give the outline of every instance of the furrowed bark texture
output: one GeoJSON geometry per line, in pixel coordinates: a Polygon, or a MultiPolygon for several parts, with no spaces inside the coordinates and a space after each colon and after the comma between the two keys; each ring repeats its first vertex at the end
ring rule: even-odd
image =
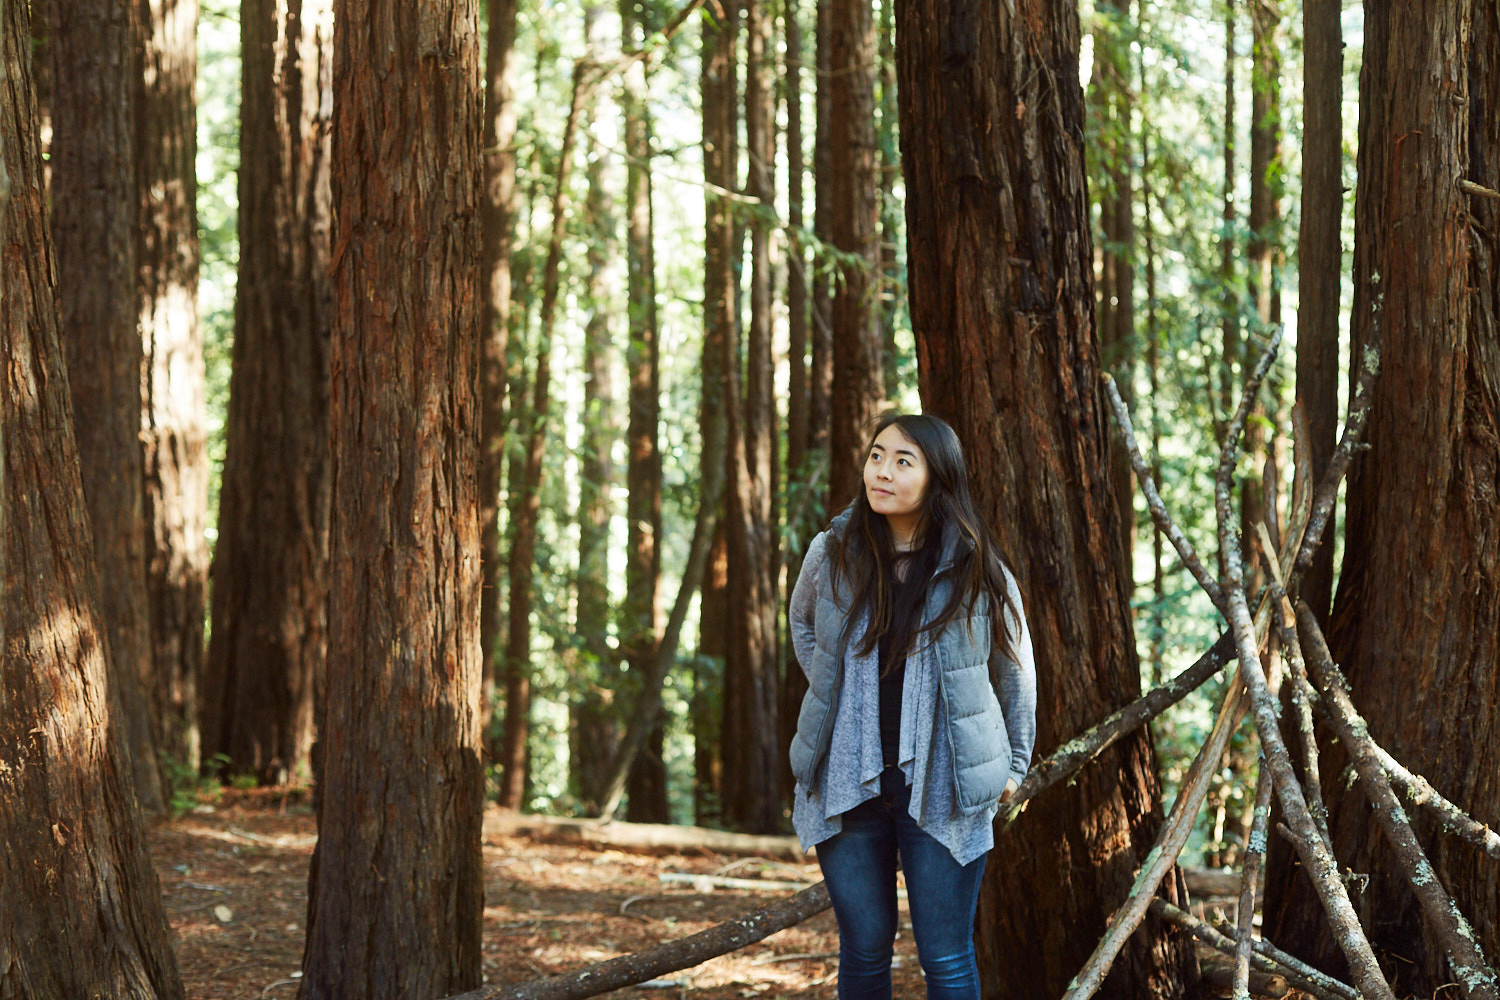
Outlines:
{"type": "Polygon", "coordinates": [[[141,64],[135,98],[137,230],[142,403],[138,430],[143,451],[147,591],[150,605],[153,672],[151,689],[163,750],[180,761],[196,765],[198,754],[197,686],[204,658],[203,634],[210,555],[205,535],[209,473],[206,445],[205,365],[198,311],[199,244],[196,205],[196,104],[198,3],[194,0],[134,0],[141,64]]]}
{"type": "MultiPolygon", "coordinates": [[[[1355,347],[1361,349],[1378,321],[1383,334],[1382,368],[1367,433],[1369,452],[1354,468],[1349,485],[1345,555],[1328,635],[1333,658],[1349,677],[1354,702],[1375,741],[1481,822],[1500,826],[1500,773],[1486,749],[1500,742],[1500,402],[1500,358],[1496,338],[1500,290],[1496,277],[1500,202],[1464,192],[1460,180],[1500,189],[1500,15],[1492,4],[1453,0],[1416,10],[1398,5],[1374,6],[1367,17],[1361,88],[1359,186],[1356,194],[1355,347]]],[[[1374,948],[1383,954],[1397,994],[1429,995],[1451,979],[1435,936],[1425,926],[1391,849],[1372,822],[1364,789],[1335,782],[1327,788],[1333,846],[1342,864],[1371,878],[1357,902],[1374,948]]],[[[1473,844],[1438,835],[1436,821],[1426,814],[1413,817],[1418,838],[1487,955],[1500,954],[1500,869],[1473,844]]],[[[1267,925],[1282,945],[1333,970],[1340,967],[1300,878],[1288,884],[1285,872],[1269,886],[1267,925]]],[[[1326,773],[1341,774],[1349,758],[1343,746],[1328,745],[1326,773]]]]}
{"type": "MultiPolygon", "coordinates": [[[[1138,697],[1140,681],[1128,612],[1093,323],[1090,244],[1082,146],[1083,98],[1076,74],[1080,27],[1072,7],[1022,2],[1014,19],[1003,5],[906,0],[897,6],[898,69],[908,221],[911,300],[924,406],[952,421],[968,452],[976,494],[1020,580],[1038,663],[1038,747],[1054,746],[1138,697]]],[[[981,893],[977,939],[985,992],[1049,999],[1063,994],[1125,895],[1163,819],[1150,739],[1138,732],[1108,749],[1067,794],[1032,804],[993,854],[981,893]]],[[[1179,996],[1194,966],[1186,939],[1155,925],[1127,945],[1100,994],[1113,997],[1179,996]]]]}
{"type": "Polygon", "coordinates": [[[0,397],[0,426],[4,427],[5,540],[3,606],[5,648],[0,672],[0,873],[0,998],[182,998],[182,989],[131,779],[130,759],[108,671],[108,640],[100,611],[95,559],[76,448],[53,282],[55,262],[45,214],[25,3],[0,7],[0,48],[4,55],[4,81],[0,88],[0,144],[12,186],[4,227],[0,356],[6,389],[0,397]]]}
{"type": "Polygon", "coordinates": [[[328,275],[331,217],[329,110],[332,96],[332,0],[246,0],[241,9],[242,52],[240,207],[241,246],[226,449],[214,563],[212,637],[203,682],[202,736],[205,755],[226,754],[230,773],[251,773],[264,783],[310,778],[315,706],[327,649],[328,530],[330,491],[328,392],[332,291],[328,275]]]}
{"type": "Polygon", "coordinates": [[[131,8],[120,4],[86,0],[53,8],[54,30],[50,47],[57,77],[72,81],[56,95],[54,114],[52,227],[55,239],[61,339],[66,358],[85,498],[96,552],[99,588],[114,684],[123,709],[137,795],[150,813],[164,810],[163,782],[157,759],[157,732],[151,705],[152,658],[146,584],[146,547],[141,489],[141,351],[134,307],[136,274],[134,180],[130,86],[131,8]]]}
{"type": "Polygon", "coordinates": [[[479,715],[477,452],[480,252],[480,89],[478,16],[474,0],[432,0],[419,6],[394,0],[336,0],[333,189],[337,215],[332,267],[335,301],[330,417],[333,462],[327,706],[322,716],[318,846],[313,859],[302,998],[423,998],[474,988],[480,980],[482,766],[479,715]]]}

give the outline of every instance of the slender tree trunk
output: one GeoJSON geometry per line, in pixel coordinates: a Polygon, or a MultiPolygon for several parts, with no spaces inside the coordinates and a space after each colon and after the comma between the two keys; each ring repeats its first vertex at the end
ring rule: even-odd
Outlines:
{"type": "Polygon", "coordinates": [[[331,227],[332,3],[328,0],[246,0],[241,9],[242,63],[239,229],[241,246],[225,461],[212,574],[213,622],[201,712],[204,752],[227,755],[230,773],[250,773],[266,784],[312,777],[311,756],[327,646],[328,529],[330,494],[328,354],[332,323],[332,290],[328,275],[331,227]]]}
{"type": "Polygon", "coordinates": [[[570,202],[569,185],[579,120],[586,95],[585,66],[581,61],[574,66],[570,106],[560,149],[553,199],[552,227],[544,269],[531,406],[529,412],[520,499],[513,515],[508,571],[509,605],[506,663],[507,681],[504,745],[500,762],[503,769],[498,802],[504,808],[521,809],[526,798],[531,695],[531,635],[530,618],[545,447],[551,404],[551,354],[557,301],[560,293],[561,252],[570,202]]]}
{"type": "MultiPolygon", "coordinates": [[[[610,607],[608,566],[612,491],[615,477],[611,452],[618,433],[613,382],[612,301],[608,283],[617,226],[612,198],[605,185],[605,164],[609,154],[590,138],[586,172],[587,194],[581,222],[589,236],[586,253],[588,317],[584,329],[582,433],[579,450],[578,562],[575,583],[575,654],[569,739],[569,769],[583,802],[598,802],[607,782],[619,735],[619,723],[612,704],[621,671],[609,642],[610,607]]],[[[600,53],[600,5],[591,2],[584,7],[585,31],[590,52],[600,53]]],[[[593,136],[595,111],[586,111],[585,134],[593,136]]]]}
{"type": "MultiPolygon", "coordinates": [[[[724,770],[724,821],[733,827],[757,833],[779,830],[782,816],[780,766],[783,753],[778,730],[777,590],[773,456],[777,445],[772,356],[772,273],[769,220],[758,215],[751,220],[750,317],[744,353],[746,373],[741,394],[736,354],[731,352],[729,488],[726,500],[728,553],[729,625],[724,677],[722,749],[724,770]]],[[[769,206],[774,201],[774,95],[768,83],[772,16],[763,0],[741,0],[746,36],[745,118],[748,167],[747,196],[769,206]]],[[[732,46],[732,33],[720,38],[732,46]]]]}
{"type": "Polygon", "coordinates": [[[499,519],[507,423],[505,406],[509,364],[512,278],[511,267],[514,222],[517,212],[515,139],[516,127],[514,50],[518,0],[486,0],[487,24],[483,138],[484,190],[481,205],[482,253],[481,341],[480,354],[481,426],[479,480],[482,591],[480,601],[482,684],[480,711],[482,727],[488,733],[494,706],[499,645],[504,623],[501,596],[505,565],[499,519]]]}
{"type": "MultiPolygon", "coordinates": [[[[99,607],[99,584],[78,456],[54,288],[55,259],[46,216],[25,3],[0,6],[0,54],[7,85],[0,93],[0,172],[12,184],[4,221],[0,354],[6,391],[0,395],[3,442],[5,550],[3,600],[4,654],[0,664],[0,872],[0,996],[22,1000],[80,997],[180,1000],[183,994],[135,791],[116,689],[109,677],[109,637],[99,607]]],[[[130,255],[131,229],[112,230],[121,252],[130,255]]],[[[128,203],[129,174],[111,181],[128,203]]],[[[133,285],[126,285],[122,301],[133,302],[133,285]]]]}
{"type": "Polygon", "coordinates": [[[136,793],[147,812],[162,812],[166,806],[158,757],[158,729],[151,701],[150,611],[146,591],[146,544],[142,519],[140,426],[141,400],[140,344],[134,308],[136,274],[134,164],[130,97],[132,76],[132,8],[99,0],[80,0],[55,7],[51,47],[56,77],[73,81],[56,96],[54,112],[52,229],[56,239],[61,339],[67,362],[84,492],[96,552],[102,614],[131,757],[136,793]]]}
{"type": "Polygon", "coordinates": [[[884,401],[879,314],[874,297],[879,269],[879,183],[874,111],[876,48],[872,0],[848,0],[834,4],[828,27],[829,70],[819,81],[831,90],[828,104],[829,238],[834,248],[853,258],[839,267],[831,304],[833,366],[830,424],[830,494],[834,504],[842,506],[855,489],[862,462],[859,457],[884,401]]]}
{"type": "MultiPolygon", "coordinates": [[[[809,369],[809,451],[824,471],[825,511],[847,502],[848,495],[832,489],[827,477],[829,473],[834,361],[832,313],[832,282],[826,260],[815,260],[810,302],[811,342],[809,369]]],[[[816,29],[815,116],[813,169],[815,198],[813,220],[814,235],[824,244],[832,243],[832,207],[840,181],[832,175],[831,158],[832,96],[832,45],[834,0],[816,0],[816,29]]]]}
{"type": "Polygon", "coordinates": [[[462,0],[429,0],[419,8],[399,0],[336,0],[333,189],[337,221],[332,271],[336,300],[331,392],[333,479],[327,704],[322,723],[318,843],[311,868],[302,999],[441,997],[479,986],[483,891],[480,837],[483,785],[478,699],[480,689],[477,459],[481,185],[479,31],[476,6],[462,0]]]}
{"type": "MultiPolygon", "coordinates": [[[[788,229],[792,236],[787,247],[787,285],[788,385],[786,465],[787,482],[783,542],[787,594],[796,584],[806,543],[811,539],[816,521],[812,501],[816,496],[811,465],[808,294],[806,278],[807,256],[800,241],[805,221],[803,202],[805,166],[802,106],[802,60],[804,56],[799,0],[784,0],[782,7],[785,47],[783,84],[786,96],[786,132],[788,229]]],[[[808,683],[788,643],[783,646],[780,709],[780,747],[789,747],[794,737],[798,711],[808,683]]],[[[790,800],[796,781],[785,758],[780,765],[784,800],[790,800]]]]}
{"type": "Polygon", "coordinates": [[[898,121],[895,69],[894,0],[874,0],[878,5],[877,128],[879,199],[878,271],[875,277],[881,348],[883,398],[893,403],[901,399],[903,387],[900,382],[900,351],[895,338],[903,304],[902,300],[905,284],[897,252],[902,237],[903,205],[896,193],[896,184],[900,175],[898,121]]]}
{"type": "MultiPolygon", "coordinates": [[[[1494,233],[1500,230],[1500,200],[1483,192],[1500,190],[1500,119],[1490,111],[1500,105],[1500,13],[1491,5],[1456,0],[1421,7],[1372,7],[1365,25],[1356,203],[1354,346],[1357,357],[1378,335],[1382,342],[1380,372],[1366,436],[1370,451],[1352,470],[1344,555],[1328,642],[1375,742],[1483,824],[1500,825],[1500,774],[1484,751],[1500,742],[1500,546],[1500,424],[1500,361],[1493,338],[1500,312],[1494,233]]],[[[1433,996],[1453,980],[1443,953],[1398,870],[1393,850],[1375,830],[1362,786],[1332,781],[1326,786],[1334,851],[1343,865],[1370,878],[1357,900],[1362,919],[1399,995],[1433,996]]],[[[1429,817],[1413,816],[1414,827],[1434,867],[1492,963],[1500,948],[1500,886],[1493,861],[1469,843],[1441,835],[1429,817]]],[[[1332,970],[1341,964],[1323,926],[1307,912],[1310,891],[1292,869],[1282,868],[1268,888],[1267,926],[1285,947],[1332,970]]],[[[1323,774],[1340,774],[1348,760],[1344,747],[1325,740],[1323,774]]]]}
{"type": "MultiPolygon", "coordinates": [[[[1303,7],[1303,134],[1301,204],[1298,256],[1296,392],[1309,428],[1313,480],[1320,480],[1334,451],[1337,427],[1341,279],[1343,271],[1341,241],[1343,196],[1342,185],[1342,63],[1341,4],[1336,0],[1305,0],[1303,7]]],[[[1322,545],[1301,582],[1300,593],[1319,620],[1326,620],[1332,593],[1334,545],[1322,545]]]]}
{"type": "Polygon", "coordinates": [[[136,183],[139,202],[138,232],[142,403],[138,430],[144,450],[144,503],[147,583],[151,614],[152,696],[164,753],[195,765],[199,756],[198,683],[202,670],[209,553],[205,534],[209,472],[206,439],[205,367],[198,315],[199,244],[196,205],[196,103],[198,6],[196,0],[137,0],[138,49],[145,64],[135,89],[136,183]]]}
{"type": "MultiPolygon", "coordinates": [[[[651,168],[652,127],[647,100],[646,62],[640,61],[626,71],[622,95],[627,159],[626,191],[629,342],[627,349],[629,392],[626,593],[620,632],[636,698],[658,650],[661,627],[660,599],[662,506],[662,463],[659,446],[660,402],[660,352],[656,297],[651,168]]],[[[630,775],[627,817],[666,821],[669,817],[666,768],[662,757],[665,738],[664,726],[659,722],[630,775]]],[[[642,0],[621,0],[621,15],[628,47],[638,48],[655,27],[642,0]]]]}
{"type": "MultiPolygon", "coordinates": [[[[1053,746],[1139,696],[1140,677],[1128,609],[1095,336],[1088,201],[1083,158],[1083,95],[1076,79],[1080,25],[1071,4],[1039,8],[1017,21],[999,3],[968,9],[929,0],[905,0],[898,8],[898,71],[909,242],[910,296],[924,407],[952,422],[966,446],[975,493],[1019,579],[1039,668],[1038,748],[1053,746]]],[[[976,940],[985,995],[1046,998],[1062,995],[1129,890],[1162,822],[1156,759],[1146,733],[1118,742],[1064,794],[1031,804],[992,854],[980,896],[976,940]]],[[[1194,958],[1185,938],[1159,925],[1136,937],[1117,961],[1100,995],[1125,998],[1179,996],[1193,988],[1194,958]]],[[[1169,879],[1166,892],[1175,896],[1181,880],[1169,879]]]]}

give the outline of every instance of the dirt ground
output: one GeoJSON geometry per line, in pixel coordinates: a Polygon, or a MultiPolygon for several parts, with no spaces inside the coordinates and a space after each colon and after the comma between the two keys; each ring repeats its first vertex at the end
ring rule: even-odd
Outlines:
{"type": "MultiPolygon", "coordinates": [[[[515,982],[573,969],[696,932],[785,896],[788,891],[711,890],[659,880],[667,872],[811,882],[819,878],[815,862],[791,865],[701,853],[648,855],[533,842],[523,838],[488,833],[485,838],[484,976],[487,984],[515,982]]],[[[218,802],[156,825],[151,832],[152,850],[189,1000],[273,1000],[296,995],[303,944],[308,866],[316,835],[310,803],[303,797],[278,793],[227,791],[218,802]]],[[[826,912],[743,950],[674,974],[653,987],[618,991],[614,996],[704,1000],[836,996],[837,942],[833,916],[826,912]]],[[[922,996],[923,990],[903,905],[903,930],[896,944],[895,995],[922,996]]]]}

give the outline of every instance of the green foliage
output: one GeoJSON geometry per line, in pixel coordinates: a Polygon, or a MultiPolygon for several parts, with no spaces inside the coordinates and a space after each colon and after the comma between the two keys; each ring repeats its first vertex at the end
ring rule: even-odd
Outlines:
{"type": "MultiPolygon", "coordinates": [[[[199,769],[174,756],[163,754],[161,758],[162,771],[167,780],[170,791],[168,806],[172,815],[179,816],[202,806],[212,806],[221,800],[223,792],[223,784],[219,776],[230,763],[230,757],[221,753],[208,758],[199,769]]],[[[253,778],[250,787],[255,785],[253,778]]]]}

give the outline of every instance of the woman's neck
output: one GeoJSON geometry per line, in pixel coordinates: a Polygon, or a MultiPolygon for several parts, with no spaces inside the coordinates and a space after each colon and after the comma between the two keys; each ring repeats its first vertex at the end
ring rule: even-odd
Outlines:
{"type": "Polygon", "coordinates": [[[886,515],[887,523],[890,530],[894,549],[899,553],[912,551],[920,541],[921,525],[921,519],[919,515],[908,515],[896,516],[886,515]]]}

